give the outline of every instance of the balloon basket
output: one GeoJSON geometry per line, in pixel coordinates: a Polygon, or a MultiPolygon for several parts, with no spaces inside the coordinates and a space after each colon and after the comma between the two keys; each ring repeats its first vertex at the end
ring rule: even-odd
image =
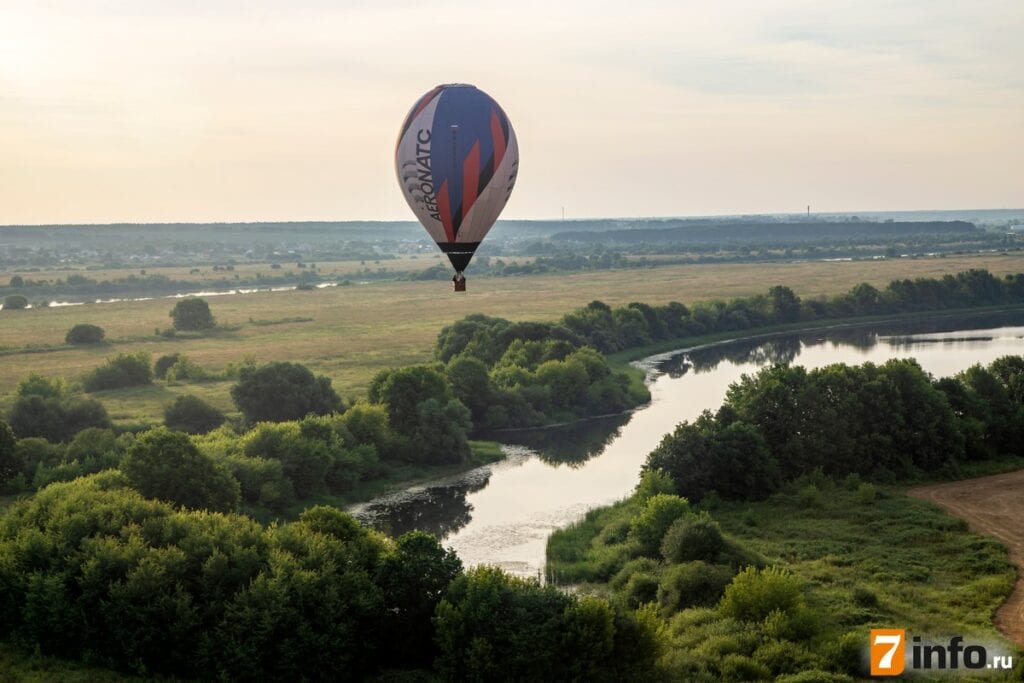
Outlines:
{"type": "Polygon", "coordinates": [[[459,279],[453,280],[453,290],[456,292],[466,292],[466,281],[463,277],[463,279],[459,279]]]}

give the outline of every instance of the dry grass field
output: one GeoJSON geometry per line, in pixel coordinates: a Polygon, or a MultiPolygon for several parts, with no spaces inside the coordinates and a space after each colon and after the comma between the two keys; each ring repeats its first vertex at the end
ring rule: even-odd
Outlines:
{"type": "MultiPolygon", "coordinates": [[[[864,281],[881,286],[898,277],[933,277],[973,268],[986,268],[998,275],[1024,271],[1024,254],[986,254],[910,260],[709,265],[672,265],[643,270],[617,270],[563,275],[470,279],[467,294],[456,296],[447,281],[384,282],[316,290],[208,297],[214,316],[228,329],[201,338],[169,339],[155,336],[154,329],[168,327],[173,298],[21,311],[0,311],[0,409],[8,405],[17,382],[30,372],[76,378],[117,352],[143,350],[156,356],[180,351],[211,371],[248,356],[260,361],[293,359],[331,377],[343,397],[361,396],[372,376],[383,368],[429,360],[436,335],[443,326],[472,312],[518,319],[551,320],[596,298],[615,305],[636,301],[659,303],[677,300],[685,303],[764,292],[772,284],[786,284],[804,297],[834,294],[864,281]],[[105,328],[108,344],[77,349],[64,344],[64,334],[76,323],[93,323],[105,328]]],[[[196,393],[224,409],[231,409],[227,381],[201,384],[156,385],[138,389],[104,392],[98,395],[117,420],[159,420],[160,408],[178,393],[196,393]]]]}

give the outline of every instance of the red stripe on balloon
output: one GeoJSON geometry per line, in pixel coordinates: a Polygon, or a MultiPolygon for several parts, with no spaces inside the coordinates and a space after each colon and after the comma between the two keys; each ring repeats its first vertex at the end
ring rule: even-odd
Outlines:
{"type": "Polygon", "coordinates": [[[504,132],[496,111],[492,109],[492,114],[490,122],[491,131],[494,149],[493,166],[492,172],[496,173],[506,151],[506,142],[504,132]]]}
{"type": "Polygon", "coordinates": [[[463,177],[462,220],[465,220],[478,195],[478,190],[480,170],[480,144],[478,139],[472,147],[469,153],[463,163],[463,177]]]}
{"type": "Polygon", "coordinates": [[[448,187],[448,181],[444,180],[437,195],[437,204],[442,223],[449,242],[454,242],[455,238],[450,203],[448,187]]]}

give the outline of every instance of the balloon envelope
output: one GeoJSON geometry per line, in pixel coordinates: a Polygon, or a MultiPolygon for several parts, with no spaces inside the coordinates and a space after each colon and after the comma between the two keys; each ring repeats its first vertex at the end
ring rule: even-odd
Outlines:
{"type": "Polygon", "coordinates": [[[452,84],[438,86],[419,98],[404,120],[396,147],[396,171],[403,194],[416,216],[459,274],[465,269],[477,248],[502,211],[511,193],[517,176],[519,156],[515,134],[507,117],[498,104],[487,94],[471,85],[452,84]]]}

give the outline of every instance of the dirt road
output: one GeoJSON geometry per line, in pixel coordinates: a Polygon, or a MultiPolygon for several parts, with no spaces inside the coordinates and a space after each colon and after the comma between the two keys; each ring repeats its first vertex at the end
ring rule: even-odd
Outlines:
{"type": "Polygon", "coordinates": [[[997,628],[1010,639],[1024,647],[1024,470],[1009,473],[915,488],[908,491],[909,495],[934,502],[968,523],[973,531],[997,538],[1009,549],[1010,559],[1018,566],[1018,580],[1010,596],[997,612],[994,621],[997,628]]]}

